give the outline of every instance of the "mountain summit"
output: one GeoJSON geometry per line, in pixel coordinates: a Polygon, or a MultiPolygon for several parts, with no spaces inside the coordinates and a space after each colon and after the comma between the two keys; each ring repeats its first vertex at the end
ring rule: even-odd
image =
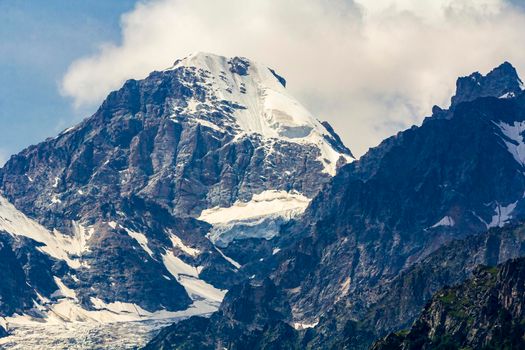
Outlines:
{"type": "Polygon", "coordinates": [[[451,100],[451,106],[453,107],[463,102],[471,101],[477,98],[490,96],[497,97],[513,97],[523,90],[523,83],[519,77],[515,68],[508,62],[504,62],[484,76],[478,72],[473,73],[469,76],[457,78],[456,87],[456,93],[451,100]]]}
{"type": "Polygon", "coordinates": [[[285,80],[271,69],[248,59],[239,57],[229,58],[207,53],[198,52],[178,61],[168,71],[184,70],[193,72],[196,81],[207,81],[200,88],[199,93],[188,98],[185,106],[176,105],[175,111],[181,114],[194,116],[196,121],[222,132],[234,131],[237,137],[247,134],[257,134],[267,139],[279,139],[302,144],[313,144],[319,146],[321,153],[319,158],[329,173],[334,174],[339,158],[343,155],[342,160],[347,161],[351,158],[351,153],[333,134],[332,130],[327,128],[313,117],[300,103],[291,96],[285,88],[285,80]],[[225,107],[232,107],[232,112],[215,119],[212,112],[224,111],[225,107]],[[206,119],[199,119],[203,114],[206,119]]]}

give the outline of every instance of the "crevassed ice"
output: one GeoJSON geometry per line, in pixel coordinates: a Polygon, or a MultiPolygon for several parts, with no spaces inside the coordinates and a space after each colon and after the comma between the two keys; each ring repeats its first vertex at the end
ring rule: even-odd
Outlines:
{"type": "Polygon", "coordinates": [[[204,210],[201,214],[198,219],[212,224],[213,228],[208,234],[208,238],[216,245],[224,247],[228,245],[232,240],[247,238],[259,238],[270,239],[278,234],[280,225],[303,213],[310,202],[309,198],[297,192],[291,192],[272,190],[267,190],[255,195],[254,195],[250,201],[244,202],[239,200],[229,207],[216,207],[204,210]]]}
{"type": "Polygon", "coordinates": [[[310,201],[310,199],[300,193],[272,190],[266,190],[258,194],[253,195],[252,199],[249,202],[237,201],[230,207],[216,207],[204,210],[200,215],[198,219],[213,224],[223,224],[228,222],[252,219],[273,214],[277,214],[281,216],[288,216],[304,212],[310,201]]]}

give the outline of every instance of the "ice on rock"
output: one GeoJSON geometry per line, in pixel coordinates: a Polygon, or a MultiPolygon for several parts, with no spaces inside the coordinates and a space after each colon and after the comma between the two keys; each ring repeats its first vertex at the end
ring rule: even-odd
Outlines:
{"type": "Polygon", "coordinates": [[[273,138],[303,144],[315,145],[320,151],[319,161],[323,163],[325,172],[335,175],[337,163],[341,156],[348,162],[352,161],[352,157],[348,154],[344,154],[335,150],[327,140],[332,135],[310,112],[288,93],[282,81],[272,70],[263,65],[247,59],[237,57],[232,59],[212,54],[199,52],[177,61],[174,66],[167,70],[173,70],[182,68],[196,70],[198,74],[204,74],[208,80],[212,81],[211,87],[206,87],[208,95],[206,102],[188,98],[187,106],[182,112],[192,115],[193,119],[202,125],[222,132],[223,127],[212,121],[201,118],[194,119],[199,113],[199,105],[204,105],[208,108],[219,110],[224,101],[228,101],[230,105],[236,106],[234,113],[235,123],[231,126],[236,130],[238,138],[248,134],[258,134],[265,138],[273,138]]]}
{"type": "Polygon", "coordinates": [[[501,206],[498,202],[496,207],[495,212],[490,223],[488,224],[488,228],[495,227],[503,227],[512,217],[512,213],[516,207],[518,202],[519,201],[516,201],[505,206],[501,206]]]}
{"type": "Polygon", "coordinates": [[[37,249],[57,259],[65,261],[71,268],[75,269],[81,267],[78,257],[90,249],[87,243],[92,232],[74,221],[74,236],[65,235],[55,230],[52,232],[28,217],[17,209],[9,202],[4,197],[0,196],[0,230],[4,230],[12,235],[24,236],[43,244],[43,245],[37,249]]]}
{"type": "Polygon", "coordinates": [[[512,124],[509,124],[502,122],[496,124],[501,131],[503,135],[503,140],[508,150],[512,155],[517,162],[523,166],[525,166],[525,144],[523,136],[525,132],[525,122],[519,122],[517,121],[512,124]]]}
{"type": "Polygon", "coordinates": [[[205,210],[201,213],[199,219],[207,222],[213,225],[212,231],[208,234],[208,238],[215,244],[221,247],[227,246],[232,240],[247,238],[259,238],[270,239],[278,234],[280,226],[291,219],[303,213],[310,202],[309,198],[297,192],[291,192],[271,190],[266,190],[261,193],[254,195],[249,202],[238,201],[228,208],[218,207],[205,210]]]}
{"type": "Polygon", "coordinates": [[[453,218],[449,216],[445,216],[435,224],[430,228],[434,228],[442,226],[454,226],[455,224],[455,222],[453,218]]]}

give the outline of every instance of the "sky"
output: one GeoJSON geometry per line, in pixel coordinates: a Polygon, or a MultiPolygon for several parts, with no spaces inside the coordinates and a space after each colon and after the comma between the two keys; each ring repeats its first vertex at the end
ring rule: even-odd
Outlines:
{"type": "Polygon", "coordinates": [[[433,105],[448,106],[457,78],[478,71],[485,73],[504,61],[510,61],[520,72],[525,72],[525,55],[522,38],[525,27],[525,0],[194,0],[46,0],[0,0],[0,164],[11,154],[54,135],[93,113],[108,93],[119,88],[127,78],[144,78],[149,72],[171,66],[174,61],[196,51],[210,52],[227,56],[244,56],[272,67],[288,80],[287,88],[319,119],[329,121],[357,157],[386,137],[420,122],[429,114],[433,105]]]}
{"type": "Polygon", "coordinates": [[[76,60],[96,52],[106,42],[118,43],[120,39],[120,15],[133,9],[136,1],[126,0],[113,1],[97,0],[25,0],[0,0],[0,165],[12,154],[28,146],[55,135],[63,129],[76,123],[94,111],[94,105],[74,106],[71,98],[61,93],[61,82],[70,64],[76,60]]]}

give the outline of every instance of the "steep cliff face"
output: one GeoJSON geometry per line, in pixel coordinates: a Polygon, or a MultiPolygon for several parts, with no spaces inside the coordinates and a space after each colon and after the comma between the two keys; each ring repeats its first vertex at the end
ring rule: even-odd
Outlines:
{"type": "Polygon", "coordinates": [[[241,265],[273,255],[273,238],[279,235],[281,226],[302,213],[311,199],[342,165],[352,160],[351,154],[329,125],[319,122],[286,91],[284,79],[268,68],[244,58],[229,58],[198,52],[178,61],[169,69],[152,73],[144,80],[128,80],[120,90],[111,93],[92,117],[52,138],[12,156],[0,171],[0,225],[6,258],[0,262],[4,268],[25,270],[4,286],[6,299],[13,290],[25,297],[2,305],[2,316],[11,316],[14,312],[48,320],[56,315],[62,320],[123,320],[206,314],[216,310],[228,287],[248,277],[239,270],[241,265]],[[38,273],[40,285],[33,283],[38,273]]]}
{"type": "MultiPolygon", "coordinates": [[[[326,342],[342,333],[348,335],[342,342],[348,346],[368,344],[375,337],[367,328],[369,316],[386,331],[397,321],[392,313],[382,325],[379,313],[374,316],[373,310],[381,298],[388,298],[388,292],[381,292],[383,287],[392,283],[402,273],[422,262],[440,247],[454,240],[481,233],[492,227],[500,227],[523,217],[525,185],[524,164],[520,151],[524,144],[522,124],[525,120],[525,96],[519,87],[520,81],[514,69],[505,63],[478,81],[483,88],[481,93],[468,92],[459,81],[453,107],[448,110],[435,108],[433,116],[425,120],[422,126],[409,129],[388,139],[357,161],[344,167],[312,201],[301,219],[285,227],[283,237],[296,237],[265,264],[272,267],[254,276],[254,287],[268,276],[285,297],[291,311],[283,320],[296,328],[311,328],[319,322],[318,327],[304,333],[311,345],[320,339],[326,342]],[[509,87],[517,87],[512,94],[500,93],[509,87]],[[327,331],[319,337],[317,333],[327,331]]],[[[403,322],[410,323],[434,289],[430,287],[427,294],[419,299],[415,297],[404,306],[411,311],[403,322]]],[[[208,340],[223,341],[221,333],[211,326],[202,334],[208,340]]],[[[462,273],[443,278],[443,283],[460,281],[468,276],[469,271],[467,267],[462,273]]],[[[508,243],[522,245],[518,239],[508,243]]],[[[471,269],[477,261],[469,261],[471,269]]],[[[242,297],[236,303],[243,304],[242,297]]],[[[443,286],[436,282],[436,288],[443,286]]]]}
{"type": "Polygon", "coordinates": [[[525,347],[525,315],[524,311],[525,295],[525,259],[512,260],[495,268],[479,268],[472,279],[454,288],[446,288],[438,292],[432,299],[409,331],[390,335],[375,344],[372,349],[454,349],[458,348],[477,349],[519,349],[525,347]]]}

